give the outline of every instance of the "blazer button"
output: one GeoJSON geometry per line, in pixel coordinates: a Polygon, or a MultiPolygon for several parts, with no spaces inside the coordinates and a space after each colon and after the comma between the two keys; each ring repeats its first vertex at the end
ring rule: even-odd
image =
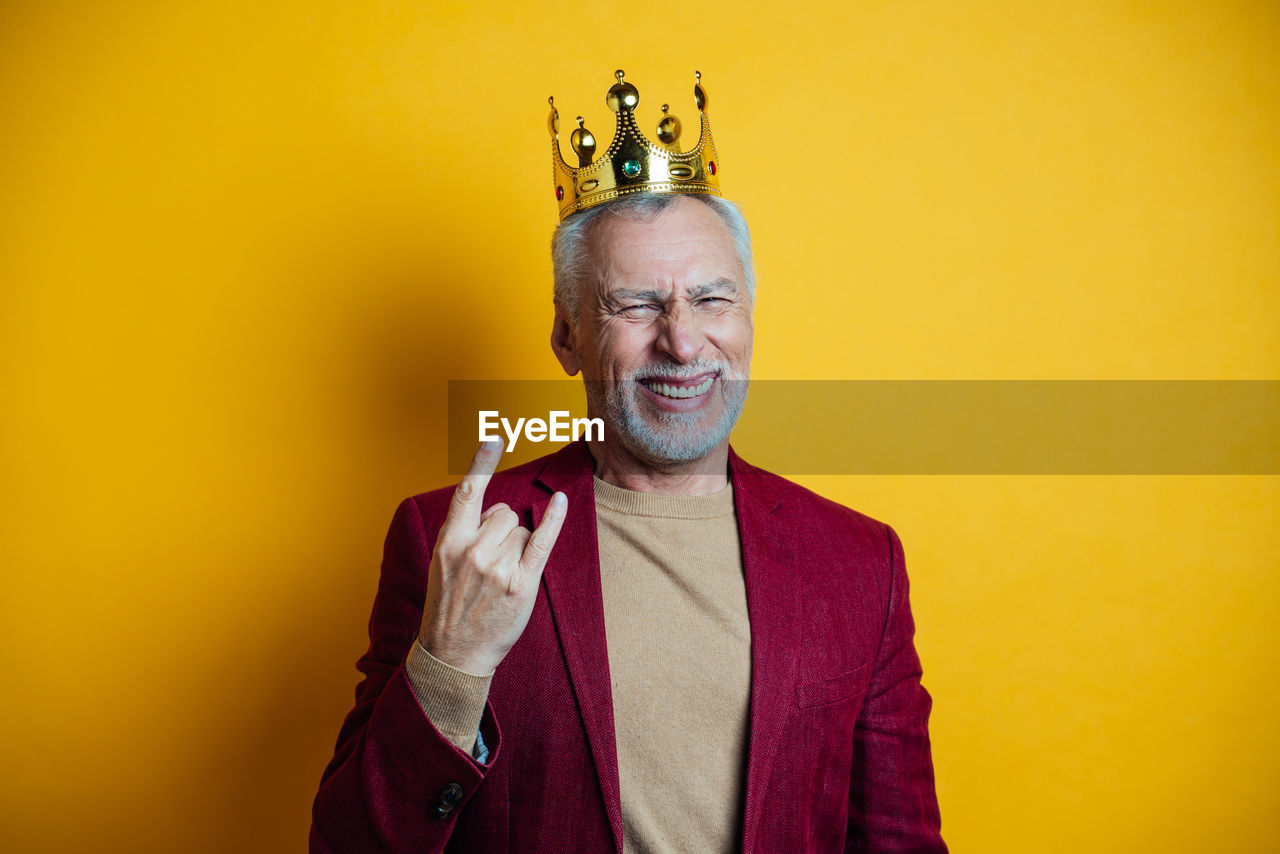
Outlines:
{"type": "Polygon", "coordinates": [[[464,793],[463,787],[455,782],[450,782],[439,793],[437,799],[430,812],[433,818],[442,819],[448,816],[456,805],[461,799],[464,793]]]}

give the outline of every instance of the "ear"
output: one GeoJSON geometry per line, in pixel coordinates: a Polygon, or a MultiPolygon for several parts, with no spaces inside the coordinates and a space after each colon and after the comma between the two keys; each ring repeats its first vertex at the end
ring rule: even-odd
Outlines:
{"type": "Polygon", "coordinates": [[[577,336],[571,323],[561,307],[558,304],[555,308],[555,314],[551,336],[551,343],[552,349],[567,375],[574,376],[581,370],[581,363],[578,352],[577,336]]]}

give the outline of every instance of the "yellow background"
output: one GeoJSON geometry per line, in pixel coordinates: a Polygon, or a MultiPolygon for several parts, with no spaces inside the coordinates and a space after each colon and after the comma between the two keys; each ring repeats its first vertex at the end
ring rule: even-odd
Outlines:
{"type": "MultiPolygon", "coordinates": [[[[446,380],[558,376],[549,347],[549,236],[555,220],[545,126],[546,96],[609,140],[604,92],[618,66],[639,86],[646,127],[665,100],[690,124],[692,70],[704,71],[728,194],[742,203],[755,229],[759,276],[755,377],[774,379],[1275,379],[1280,361],[1280,9],[1272,2],[739,2],[520,7],[449,2],[46,2],[0,5],[0,371],[2,399],[0,822],[7,851],[302,851],[311,799],[354,689],[385,528],[401,497],[443,484],[446,380]]],[[[906,545],[926,684],[937,699],[931,732],[945,834],[956,852],[1275,851],[1280,702],[1277,686],[1276,477],[811,477],[804,483],[896,526],[906,545]]]]}

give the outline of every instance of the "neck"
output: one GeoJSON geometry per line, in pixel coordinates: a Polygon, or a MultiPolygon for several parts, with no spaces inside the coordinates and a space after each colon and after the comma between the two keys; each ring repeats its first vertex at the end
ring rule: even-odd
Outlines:
{"type": "Polygon", "coordinates": [[[657,465],[642,460],[634,456],[617,442],[592,441],[588,443],[594,462],[594,475],[610,484],[633,491],[674,495],[704,495],[720,491],[728,485],[728,443],[727,439],[704,457],[689,462],[657,465]]]}

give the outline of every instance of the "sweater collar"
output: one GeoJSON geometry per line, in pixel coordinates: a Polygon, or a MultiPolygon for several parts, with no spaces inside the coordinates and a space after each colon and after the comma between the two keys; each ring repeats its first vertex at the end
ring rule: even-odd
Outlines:
{"type": "MultiPolygon", "coordinates": [[[[594,460],[585,440],[576,440],[546,458],[537,480],[551,492],[560,491],[568,493],[579,479],[592,477],[594,469],[594,460]]],[[[751,501],[760,503],[760,510],[770,514],[777,509],[782,502],[768,473],[744,461],[730,444],[728,451],[730,477],[735,493],[747,493],[751,501]]]]}

